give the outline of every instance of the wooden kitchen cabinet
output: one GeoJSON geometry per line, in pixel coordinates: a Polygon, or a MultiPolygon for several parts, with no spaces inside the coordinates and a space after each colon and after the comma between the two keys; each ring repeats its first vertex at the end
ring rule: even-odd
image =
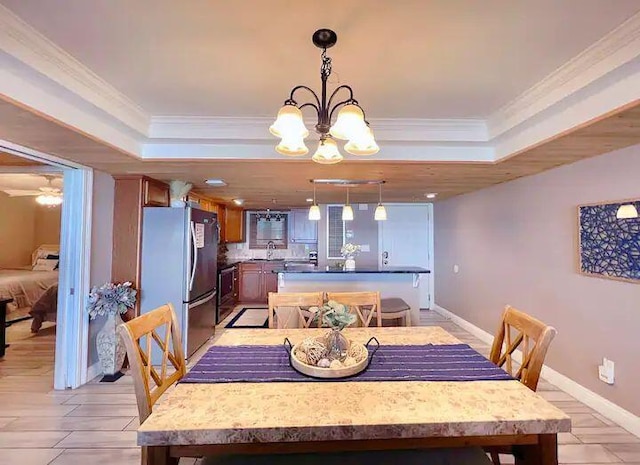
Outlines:
{"type": "Polygon", "coordinates": [[[317,243],[318,239],[318,222],[309,220],[308,217],[308,209],[292,209],[289,214],[289,242],[304,244],[317,243]]]}
{"type": "Polygon", "coordinates": [[[282,266],[282,263],[270,263],[266,262],[258,263],[245,263],[240,263],[240,271],[239,302],[245,302],[266,303],[268,300],[268,292],[277,292],[278,282],[277,274],[271,271],[282,266]]]}
{"type": "Polygon", "coordinates": [[[225,210],[224,235],[226,243],[240,243],[245,241],[245,215],[243,210],[241,209],[230,207],[226,207],[225,210]]]}
{"type": "MultiPolygon", "coordinates": [[[[115,190],[114,204],[118,207],[114,209],[113,226],[113,237],[112,268],[111,281],[116,282],[132,282],[134,289],[139,289],[142,231],[142,218],[143,208],[148,206],[163,207],[168,207],[170,203],[169,194],[169,187],[166,183],[140,175],[114,176],[115,190]]],[[[135,308],[126,315],[130,318],[137,315],[139,311],[140,294],[135,308]]]]}

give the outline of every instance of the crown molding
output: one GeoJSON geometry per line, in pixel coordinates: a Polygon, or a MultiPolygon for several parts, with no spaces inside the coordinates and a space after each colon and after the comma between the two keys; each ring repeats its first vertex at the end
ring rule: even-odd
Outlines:
{"type": "MultiPolygon", "coordinates": [[[[273,122],[273,117],[221,117],[187,116],[156,116],[151,118],[149,133],[150,139],[181,139],[204,140],[236,139],[243,140],[274,140],[267,129],[273,122]]],[[[370,123],[377,140],[382,141],[431,142],[487,142],[487,129],[484,121],[477,119],[388,119],[371,119],[370,123]]],[[[307,128],[313,128],[316,123],[312,120],[305,120],[307,128]]]]}
{"type": "Polygon", "coordinates": [[[136,104],[65,51],[59,47],[4,6],[0,4],[0,48],[17,59],[108,114],[142,135],[146,135],[149,127],[149,116],[136,104]]]}
{"type": "Polygon", "coordinates": [[[515,99],[492,114],[487,121],[489,133],[489,139],[493,139],[515,127],[573,94],[593,83],[597,80],[640,55],[640,13],[637,13],[616,28],[523,93],[515,99]]]}
{"type": "MultiPolygon", "coordinates": [[[[196,160],[200,159],[215,160],[247,160],[251,159],[268,160],[289,160],[310,161],[311,156],[317,145],[318,141],[307,141],[309,154],[297,157],[286,157],[274,151],[275,141],[253,141],[221,140],[214,142],[200,142],[186,141],[177,143],[155,142],[151,141],[143,145],[141,157],[144,160],[196,160]]],[[[372,161],[423,162],[467,162],[492,163],[495,158],[494,148],[469,144],[442,144],[418,142],[409,143],[387,142],[375,156],[354,156],[342,151],[342,144],[338,144],[346,160],[368,162],[372,161]]]]}

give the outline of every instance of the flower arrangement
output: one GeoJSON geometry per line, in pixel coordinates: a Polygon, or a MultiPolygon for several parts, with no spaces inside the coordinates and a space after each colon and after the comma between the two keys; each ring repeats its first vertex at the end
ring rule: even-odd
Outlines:
{"type": "Polygon", "coordinates": [[[342,246],[341,250],[341,254],[344,258],[351,259],[352,259],[359,254],[361,250],[361,246],[359,245],[354,244],[350,243],[347,243],[342,246]]]}
{"type": "Polygon", "coordinates": [[[135,307],[137,290],[133,289],[131,281],[117,284],[113,283],[106,283],[100,287],[95,286],[91,289],[87,305],[87,310],[91,319],[95,319],[98,316],[112,316],[125,313],[130,308],[135,307]]]}
{"type": "Polygon", "coordinates": [[[349,312],[348,308],[343,304],[331,300],[322,306],[322,311],[316,307],[312,307],[310,310],[316,312],[316,320],[320,314],[321,315],[323,324],[333,329],[341,330],[355,322],[357,318],[355,314],[349,312]]]}

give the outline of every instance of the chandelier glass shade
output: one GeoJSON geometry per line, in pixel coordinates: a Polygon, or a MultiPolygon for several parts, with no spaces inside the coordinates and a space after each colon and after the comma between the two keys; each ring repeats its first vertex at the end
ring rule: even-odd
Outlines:
{"type": "Polygon", "coordinates": [[[318,147],[312,158],[316,163],[331,164],[338,163],[344,159],[338,148],[335,139],[346,140],[345,150],[352,155],[371,155],[377,153],[379,150],[362,108],[354,98],[353,91],[349,85],[340,85],[328,96],[327,81],[332,72],[331,58],[327,56],[326,50],[337,43],[337,35],[329,29],[319,29],[312,37],[313,43],[322,50],[322,62],[320,70],[322,87],[320,95],[316,94],[310,87],[302,85],[293,88],[283,106],[278,112],[276,120],[270,127],[271,134],[282,139],[275,149],[278,153],[290,156],[302,156],[309,152],[303,140],[309,136],[309,131],[305,126],[301,110],[308,107],[313,108],[317,116],[316,133],[320,135],[318,147]],[[295,97],[302,92],[309,93],[312,100],[300,103],[295,97]],[[336,123],[330,123],[337,110],[336,123]],[[344,97],[337,96],[344,93],[344,97]]]}

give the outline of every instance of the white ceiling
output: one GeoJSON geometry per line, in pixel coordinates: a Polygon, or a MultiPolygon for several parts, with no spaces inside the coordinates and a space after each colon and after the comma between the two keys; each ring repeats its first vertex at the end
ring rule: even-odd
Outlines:
{"type": "Polygon", "coordinates": [[[319,1],[283,0],[201,0],[197,1],[153,0],[0,0],[4,5],[153,115],[246,116],[272,116],[295,84],[306,84],[319,89],[319,50],[312,45],[310,35],[319,27],[330,27],[338,33],[338,43],[329,53],[334,60],[333,86],[338,82],[352,85],[361,104],[372,118],[486,118],[640,10],[639,0],[443,0],[331,0],[319,1]]]}

